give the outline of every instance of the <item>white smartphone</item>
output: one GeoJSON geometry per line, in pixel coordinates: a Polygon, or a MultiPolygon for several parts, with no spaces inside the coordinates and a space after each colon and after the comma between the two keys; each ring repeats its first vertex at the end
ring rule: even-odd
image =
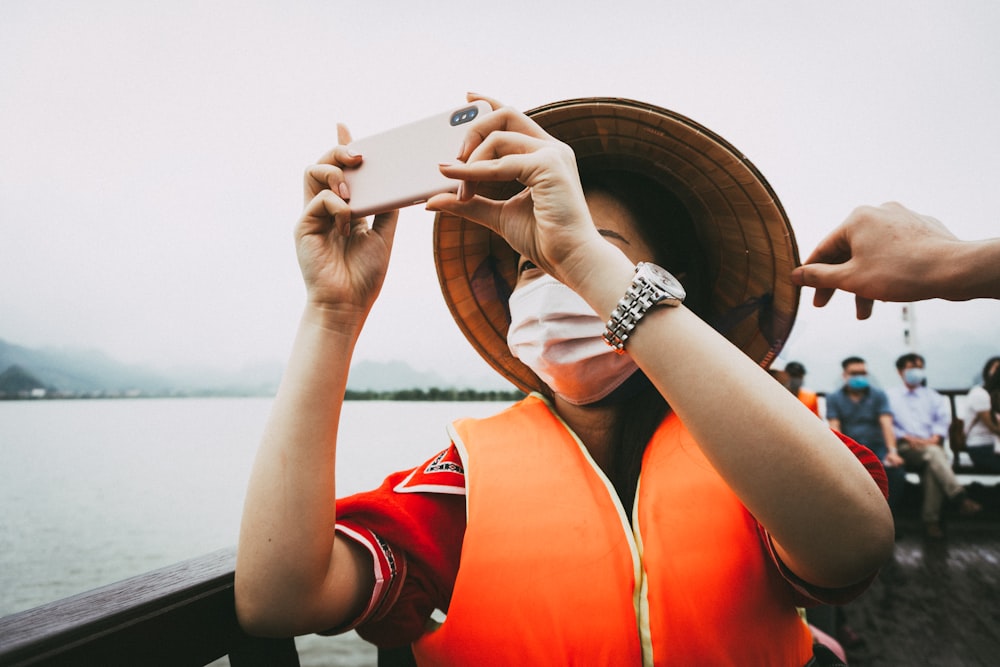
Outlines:
{"type": "Polygon", "coordinates": [[[349,148],[364,158],[359,168],[343,170],[349,188],[352,217],[357,218],[393,210],[423,202],[435,194],[457,191],[459,181],[447,178],[440,173],[439,163],[455,161],[470,122],[492,110],[488,102],[476,101],[407,125],[351,142],[349,148]]]}

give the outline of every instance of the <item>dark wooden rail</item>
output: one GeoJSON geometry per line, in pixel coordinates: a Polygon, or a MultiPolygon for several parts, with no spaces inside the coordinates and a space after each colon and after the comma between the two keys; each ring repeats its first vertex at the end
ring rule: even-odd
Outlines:
{"type": "Polygon", "coordinates": [[[299,660],[293,639],[272,640],[250,637],[241,631],[236,620],[233,595],[235,549],[225,549],[0,619],[0,666],[156,665],[202,666],[228,654],[231,667],[298,667],[299,660]]]}

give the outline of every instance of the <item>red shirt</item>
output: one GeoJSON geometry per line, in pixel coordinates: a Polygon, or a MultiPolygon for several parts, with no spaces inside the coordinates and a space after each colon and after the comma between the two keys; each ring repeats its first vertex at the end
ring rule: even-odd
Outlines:
{"type": "MultiPolygon", "coordinates": [[[[464,466],[453,444],[421,466],[389,475],[379,488],[337,500],[338,532],[362,545],[372,554],[375,585],[372,598],[362,615],[349,624],[324,633],[333,634],[355,628],[362,637],[378,646],[391,647],[412,643],[424,632],[427,620],[435,609],[447,610],[457,573],[466,523],[464,466]]],[[[758,524],[760,538],[771,554],[776,566],[793,590],[800,606],[846,603],[864,591],[874,577],[844,589],[821,589],[804,582],[789,571],[776,555],[767,532],[758,524]]],[[[876,481],[885,497],[888,493],[884,468],[871,451],[843,435],[838,434],[876,481]]]]}

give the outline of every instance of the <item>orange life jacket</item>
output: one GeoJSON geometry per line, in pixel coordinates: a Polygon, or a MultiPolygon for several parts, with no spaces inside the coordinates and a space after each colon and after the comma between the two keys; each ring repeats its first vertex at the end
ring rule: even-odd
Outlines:
{"type": "Polygon", "coordinates": [[[799,388],[797,398],[815,414],[819,416],[818,396],[815,392],[805,389],[799,388]]]}
{"type": "Polygon", "coordinates": [[[812,639],[795,608],[790,589],[777,571],[759,537],[756,522],[708,462],[679,420],[670,415],[657,430],[645,452],[631,527],[614,488],[573,433],[539,396],[533,395],[504,412],[484,420],[462,420],[452,427],[452,437],[466,464],[468,520],[459,569],[445,621],[413,644],[419,665],[805,665],[812,656],[812,639]]]}

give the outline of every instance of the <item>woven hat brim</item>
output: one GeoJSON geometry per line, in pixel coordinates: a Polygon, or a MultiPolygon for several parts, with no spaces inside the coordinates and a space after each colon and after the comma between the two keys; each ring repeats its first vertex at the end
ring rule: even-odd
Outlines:
{"type": "MultiPolygon", "coordinates": [[[[690,119],[669,110],[636,101],[614,98],[584,98],[553,103],[526,112],[548,133],[571,146],[579,163],[640,173],[662,184],[682,201],[694,219],[710,281],[710,304],[705,319],[751,358],[766,368],[774,360],[790,333],[798,307],[800,289],[790,281],[790,273],[799,263],[797,245],[788,218],[771,186],[751,162],[724,139],[690,119]]],[[[506,301],[516,281],[517,253],[498,235],[469,220],[443,212],[436,215],[434,231],[434,258],[444,299],[463,334],[490,365],[523,391],[545,391],[545,384],[510,352],[505,338],[510,319],[506,301]]],[[[501,200],[518,192],[519,184],[494,184],[481,194],[501,200]]]]}

